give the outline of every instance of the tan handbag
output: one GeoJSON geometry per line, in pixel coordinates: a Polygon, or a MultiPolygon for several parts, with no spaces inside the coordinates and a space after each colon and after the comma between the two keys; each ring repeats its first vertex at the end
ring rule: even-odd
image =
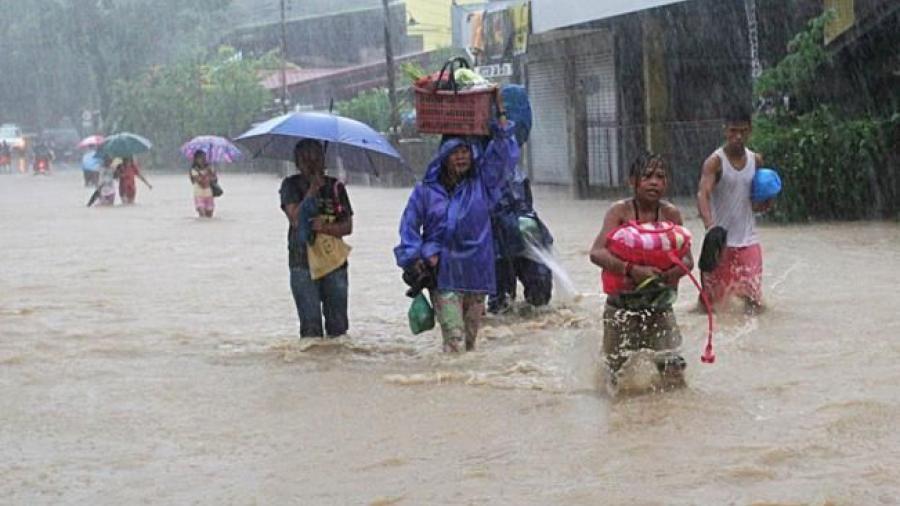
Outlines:
{"type": "Polygon", "coordinates": [[[307,254],[310,273],[312,279],[317,280],[322,278],[328,274],[344,265],[348,259],[351,247],[345,243],[342,239],[322,233],[317,233],[313,244],[307,246],[307,254]]]}

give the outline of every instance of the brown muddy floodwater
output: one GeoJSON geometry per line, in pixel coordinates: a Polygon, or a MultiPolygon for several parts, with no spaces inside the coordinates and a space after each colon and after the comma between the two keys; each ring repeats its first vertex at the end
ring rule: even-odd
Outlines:
{"type": "Polygon", "coordinates": [[[50,177],[0,175],[0,504],[355,504],[396,505],[491,504],[528,505],[900,505],[900,226],[868,223],[764,228],[765,290],[770,311],[757,319],[738,317],[719,322],[716,364],[700,364],[706,317],[691,312],[697,292],[685,282],[676,309],[685,339],[689,387],[681,391],[612,400],[596,384],[603,298],[587,254],[608,202],[574,201],[561,191],[537,191],[538,208],[555,235],[561,260],[582,295],[534,315],[488,320],[478,351],[454,358],[440,353],[436,331],[412,338],[406,327],[407,298],[392,256],[398,218],[409,190],[350,187],[356,230],[351,237],[351,336],[327,345],[299,342],[287,275],[284,219],[279,212],[276,177],[225,175],[215,220],[195,219],[187,176],[149,176],[156,189],[138,188],[138,205],[108,209],[84,208],[88,195],[75,172],[60,172],[50,177]]]}

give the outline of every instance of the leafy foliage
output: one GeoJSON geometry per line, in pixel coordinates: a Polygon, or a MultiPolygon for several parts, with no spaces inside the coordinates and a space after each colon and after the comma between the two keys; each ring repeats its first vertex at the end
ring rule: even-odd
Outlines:
{"type": "Polygon", "coordinates": [[[761,98],[770,98],[788,96],[795,99],[800,98],[807,99],[814,94],[817,78],[823,67],[832,64],[831,54],[823,46],[825,25],[834,17],[834,11],[827,11],[822,15],[810,21],[806,29],[795,36],[788,45],[788,54],[775,67],[765,70],[755,83],[754,93],[761,98]]]}
{"type": "Polygon", "coordinates": [[[114,83],[112,107],[114,131],[134,131],[151,139],[157,148],[152,153],[156,162],[177,157],[178,147],[195,135],[211,134],[229,137],[237,135],[259,117],[272,98],[258,82],[257,70],[272,63],[262,60],[241,58],[232,48],[225,47],[209,60],[187,60],[171,65],[155,66],[129,79],[119,79],[114,83]]]}
{"type": "Polygon", "coordinates": [[[869,119],[845,120],[825,105],[787,122],[769,118],[758,118],[754,125],[753,146],[778,167],[783,179],[785,189],[772,216],[778,221],[808,221],[814,219],[863,219],[873,217],[878,214],[896,215],[899,192],[896,164],[888,163],[891,138],[900,126],[900,114],[885,120],[869,119]]]}
{"type": "Polygon", "coordinates": [[[808,221],[814,219],[861,219],[879,216],[897,216],[900,191],[897,164],[897,137],[900,132],[900,114],[895,113],[887,117],[849,117],[817,99],[818,80],[832,61],[824,45],[824,25],[833,14],[829,12],[811,22],[806,30],[797,35],[789,45],[789,54],[774,67],[765,71],[756,84],[756,99],[764,106],[755,119],[752,147],[763,154],[768,163],[778,168],[784,182],[784,191],[771,218],[781,221],[808,221]]]}
{"type": "Polygon", "coordinates": [[[143,72],[147,67],[183,58],[197,57],[218,36],[217,29],[222,25],[230,0],[74,0],[0,0],[0,74],[0,102],[5,120],[18,121],[30,127],[53,126],[64,116],[78,117],[83,109],[98,109],[104,118],[108,116],[116,80],[143,72]]]}
{"type": "MultiPolygon", "coordinates": [[[[336,112],[340,115],[355,119],[367,124],[379,132],[386,132],[390,126],[390,103],[386,87],[363,92],[350,100],[335,103],[336,112]]],[[[398,91],[398,104],[399,114],[401,118],[411,110],[410,101],[404,93],[398,91]]]]}

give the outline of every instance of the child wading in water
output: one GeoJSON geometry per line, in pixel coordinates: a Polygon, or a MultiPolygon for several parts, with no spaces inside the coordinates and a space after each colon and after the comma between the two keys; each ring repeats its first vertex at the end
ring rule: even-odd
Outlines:
{"type": "MultiPolygon", "coordinates": [[[[608,295],[604,315],[603,355],[611,373],[610,380],[614,386],[620,377],[622,367],[633,353],[643,349],[652,350],[657,368],[665,379],[674,380],[675,384],[683,384],[684,360],[675,353],[682,341],[672,308],[679,280],[685,273],[682,267],[675,265],[665,270],[649,265],[628,262],[614,255],[609,248],[609,236],[621,226],[633,223],[651,223],[668,222],[679,226],[683,224],[681,213],[675,205],[662,199],[668,187],[669,165],[662,156],[648,154],[640,157],[631,165],[629,181],[634,190],[634,197],[614,203],[606,213],[602,229],[595,240],[590,255],[591,261],[603,269],[604,275],[615,283],[604,283],[608,295]]],[[[681,260],[687,269],[692,269],[693,261],[689,247],[681,260]]]]}
{"type": "Polygon", "coordinates": [[[217,176],[214,169],[209,165],[205,151],[198,150],[194,153],[192,165],[190,171],[190,179],[192,183],[194,199],[194,205],[199,217],[204,218],[211,218],[215,209],[214,196],[212,184],[217,181],[217,176]]]}

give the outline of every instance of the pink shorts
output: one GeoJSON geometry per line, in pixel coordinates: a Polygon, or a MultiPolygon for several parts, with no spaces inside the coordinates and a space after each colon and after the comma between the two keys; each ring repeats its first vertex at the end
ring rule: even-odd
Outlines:
{"type": "Polygon", "coordinates": [[[195,196],[194,199],[195,208],[198,210],[203,210],[210,211],[214,210],[214,197],[205,197],[195,196]]]}
{"type": "Polygon", "coordinates": [[[702,276],[704,289],[710,297],[710,302],[715,305],[731,297],[736,296],[749,300],[753,305],[761,305],[762,301],[762,256],[760,244],[743,247],[726,247],[715,270],[702,276]]]}

